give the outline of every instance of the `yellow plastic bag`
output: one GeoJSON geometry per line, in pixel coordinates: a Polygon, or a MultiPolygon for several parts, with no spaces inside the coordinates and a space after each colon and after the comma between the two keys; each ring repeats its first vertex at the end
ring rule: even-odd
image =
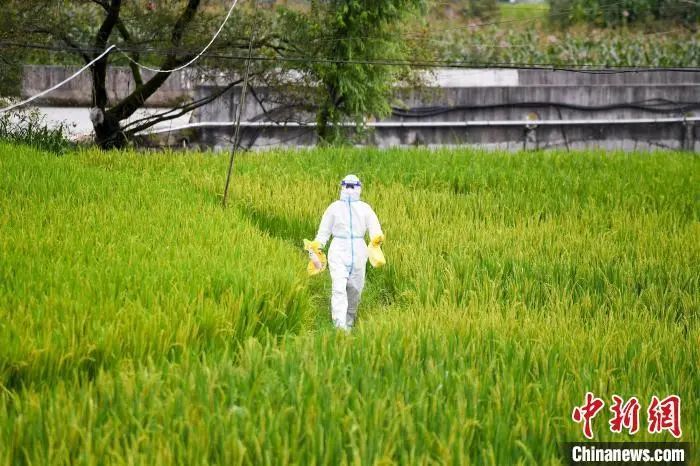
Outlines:
{"type": "Polygon", "coordinates": [[[384,255],[381,249],[381,245],[384,240],[384,235],[378,235],[370,241],[370,244],[368,244],[368,258],[371,264],[374,268],[378,268],[383,266],[387,263],[384,255]]]}
{"type": "Polygon", "coordinates": [[[304,238],[304,249],[309,252],[309,262],[307,265],[307,273],[311,276],[320,273],[326,269],[327,263],[327,258],[320,248],[320,244],[316,241],[309,241],[304,238]]]}

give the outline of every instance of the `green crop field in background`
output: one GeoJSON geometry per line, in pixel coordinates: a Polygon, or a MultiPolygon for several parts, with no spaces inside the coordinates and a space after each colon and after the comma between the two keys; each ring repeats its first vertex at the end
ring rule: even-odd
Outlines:
{"type": "Polygon", "coordinates": [[[537,20],[545,20],[549,11],[549,3],[499,3],[499,21],[522,21],[531,23],[537,20]]]}
{"type": "Polygon", "coordinates": [[[637,396],[642,404],[642,431],[631,440],[672,440],[669,434],[648,435],[644,413],[651,396],[681,396],[683,441],[700,441],[700,327],[700,160],[697,155],[667,152],[630,154],[601,152],[491,153],[461,149],[437,150],[322,149],[241,155],[236,162],[230,208],[220,206],[227,159],[209,154],[78,151],[58,156],[0,143],[0,464],[563,464],[559,443],[582,440],[581,426],[571,421],[571,411],[590,390],[608,403],[592,427],[598,440],[629,440],[629,435],[610,433],[607,424],[611,395],[637,396]],[[357,329],[349,335],[332,330],[328,316],[329,276],[306,278],[302,238],[312,238],[323,210],[337,196],[338,180],[350,171],[363,178],[365,199],[376,209],[386,234],[387,268],[369,271],[357,329]]]}

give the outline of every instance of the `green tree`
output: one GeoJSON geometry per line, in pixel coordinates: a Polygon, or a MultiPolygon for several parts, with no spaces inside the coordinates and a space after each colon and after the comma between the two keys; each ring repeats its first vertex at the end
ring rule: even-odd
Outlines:
{"type": "Polygon", "coordinates": [[[295,11],[284,9],[280,11],[280,26],[289,44],[297,49],[304,60],[285,62],[285,67],[302,73],[305,79],[308,98],[307,104],[312,104],[316,109],[317,131],[320,142],[331,143],[344,139],[344,133],[338,123],[349,120],[354,121],[361,129],[366,117],[381,117],[390,113],[392,96],[395,83],[415,78],[410,68],[402,62],[422,56],[427,51],[404,34],[415,14],[425,6],[423,0],[339,0],[319,1],[312,1],[308,9],[295,11]],[[400,63],[391,66],[377,62],[400,63]]]}
{"type": "MultiPolygon", "coordinates": [[[[21,0],[3,0],[3,11],[13,13],[3,16],[3,39],[56,47],[61,46],[71,51],[85,63],[89,63],[105,51],[111,44],[115,44],[132,58],[160,69],[172,69],[184,64],[196,56],[220,24],[225,11],[218,0],[183,0],[179,1],[151,0],[36,0],[32,2],[21,0]]],[[[91,65],[93,122],[97,143],[104,148],[116,148],[124,146],[130,137],[160,121],[174,118],[209,102],[233,87],[240,79],[233,80],[210,97],[187,103],[170,111],[141,120],[127,128],[123,125],[163,84],[172,73],[146,73],[115,51],[91,65]],[[128,64],[131,69],[135,86],[129,95],[118,101],[111,103],[108,94],[107,71],[109,64],[128,64]]],[[[259,22],[255,12],[249,9],[248,14],[235,11],[215,49],[210,52],[247,50],[251,23],[259,22]]],[[[237,69],[243,64],[243,60],[230,60],[226,64],[229,69],[237,69]]],[[[199,64],[213,64],[206,56],[199,64]]],[[[257,47],[265,47],[261,38],[257,47]]]]}
{"type": "MultiPolygon", "coordinates": [[[[93,122],[97,143],[104,148],[122,147],[137,133],[161,121],[174,118],[212,101],[239,84],[252,36],[254,60],[251,74],[257,83],[275,88],[285,96],[284,105],[273,105],[272,113],[295,112],[292,116],[298,118],[302,112],[316,112],[320,141],[333,142],[340,140],[342,135],[336,123],[353,119],[361,127],[366,117],[378,117],[388,114],[395,83],[416,78],[405,63],[389,66],[373,63],[377,61],[406,61],[421,55],[427,48],[417,47],[422,37],[419,30],[414,40],[405,37],[406,29],[423,6],[423,0],[318,0],[296,10],[242,0],[214,45],[196,64],[203,76],[215,69],[218,83],[221,72],[225,72],[226,85],[219,85],[211,95],[156,115],[125,123],[163,84],[171,73],[146,73],[115,50],[91,66],[93,122]],[[135,86],[129,95],[118,101],[109,101],[107,70],[110,65],[129,65],[135,86]],[[302,77],[289,81],[289,75],[302,77]]],[[[219,26],[230,2],[220,0],[34,0],[1,0],[4,11],[13,13],[4,16],[3,28],[19,42],[66,48],[84,63],[89,63],[114,44],[135,60],[162,69],[176,68],[195,57],[219,26]]]]}

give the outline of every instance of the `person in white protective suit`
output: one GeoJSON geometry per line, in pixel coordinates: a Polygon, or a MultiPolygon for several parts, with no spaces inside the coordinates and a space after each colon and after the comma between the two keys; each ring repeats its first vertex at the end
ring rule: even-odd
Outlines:
{"type": "Polygon", "coordinates": [[[332,281],[331,310],[333,323],[337,328],[348,330],[354,325],[360,298],[365,282],[365,274],[368,252],[364,237],[368,231],[371,241],[383,241],[383,235],[377,215],[368,204],[360,200],[362,185],[358,177],[354,175],[348,175],[341,182],[340,199],[332,203],[324,213],[315,239],[322,249],[332,235],[333,238],[328,250],[328,265],[332,281]]]}

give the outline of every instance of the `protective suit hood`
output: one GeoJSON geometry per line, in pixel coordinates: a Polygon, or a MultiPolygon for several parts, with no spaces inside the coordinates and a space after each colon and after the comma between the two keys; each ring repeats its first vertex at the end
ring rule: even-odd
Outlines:
{"type": "Polygon", "coordinates": [[[340,201],[359,201],[362,189],[362,183],[356,175],[349,174],[341,181],[340,201]]]}

